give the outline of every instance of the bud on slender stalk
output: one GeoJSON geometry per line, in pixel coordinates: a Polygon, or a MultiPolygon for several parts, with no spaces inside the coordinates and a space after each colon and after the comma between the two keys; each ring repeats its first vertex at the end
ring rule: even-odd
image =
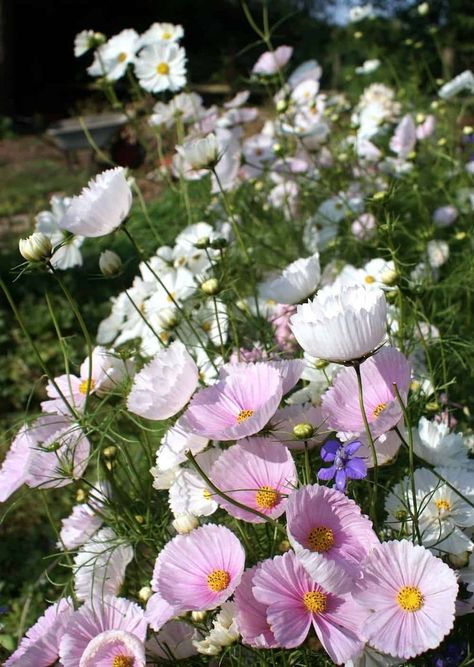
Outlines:
{"type": "Polygon", "coordinates": [[[121,270],[122,266],[122,262],[120,257],[114,252],[110,250],[106,250],[101,253],[99,260],[99,266],[100,270],[104,277],[108,277],[107,278],[116,276],[121,270]]]}
{"type": "Polygon", "coordinates": [[[211,296],[218,294],[220,288],[218,280],[215,278],[210,278],[201,284],[201,289],[206,295],[211,296]]]}
{"type": "Polygon", "coordinates": [[[44,261],[50,258],[52,249],[52,245],[50,239],[45,235],[39,232],[36,232],[25,239],[21,239],[19,242],[19,250],[24,259],[30,262],[37,262],[44,261]]]}
{"type": "Polygon", "coordinates": [[[197,518],[193,515],[188,513],[184,513],[186,514],[179,515],[172,523],[173,528],[177,531],[178,534],[185,534],[189,533],[193,530],[199,526],[199,522],[197,518]]]}

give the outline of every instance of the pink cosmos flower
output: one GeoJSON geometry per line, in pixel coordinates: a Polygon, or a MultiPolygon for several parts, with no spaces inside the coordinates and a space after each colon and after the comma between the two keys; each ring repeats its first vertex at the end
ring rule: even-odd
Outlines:
{"type": "MultiPolygon", "coordinates": [[[[297,484],[297,474],[295,464],[288,449],[277,441],[264,438],[254,437],[240,442],[223,452],[212,468],[211,477],[216,486],[230,497],[245,505],[273,518],[277,518],[284,513],[286,505],[286,497],[297,484]]],[[[216,500],[230,515],[251,523],[263,523],[263,519],[234,505],[225,499],[216,496],[216,500]]]]}
{"type": "Polygon", "coordinates": [[[390,149],[397,154],[400,158],[405,159],[415,147],[417,137],[416,136],[416,127],[413,119],[411,115],[407,113],[401,120],[397,126],[393,135],[389,143],[390,149]]]}
{"type": "Polygon", "coordinates": [[[235,440],[255,434],[263,428],[275,412],[281,400],[283,392],[282,379],[279,372],[268,364],[258,363],[233,372],[215,384],[196,393],[182,419],[183,426],[190,431],[211,439],[227,441],[235,440]]]}
{"type": "Polygon", "coordinates": [[[4,663],[5,667],[46,667],[56,662],[59,656],[59,643],[63,633],[69,622],[74,612],[72,600],[68,598],[64,598],[48,608],[43,616],[27,631],[18,648],[4,663]]]}
{"type": "Polygon", "coordinates": [[[62,520],[62,527],[60,533],[59,547],[71,550],[75,549],[85,543],[101,526],[103,521],[101,516],[97,515],[91,507],[86,503],[82,503],[74,506],[70,515],[62,520]]]}
{"type": "Polygon", "coordinates": [[[383,543],[370,553],[363,564],[364,576],[358,583],[354,598],[368,614],[362,628],[363,634],[375,649],[406,659],[412,658],[429,649],[436,648],[454,624],[455,602],[458,589],[455,573],[445,564],[424,548],[403,540],[383,543]]]}
{"type": "Polygon", "coordinates": [[[64,486],[81,477],[87,465],[91,445],[78,424],[60,415],[46,415],[36,420],[30,425],[23,426],[15,438],[0,471],[0,502],[4,501],[24,483],[31,487],[51,488],[64,486]]]}
{"type": "Polygon", "coordinates": [[[306,442],[309,449],[316,447],[322,443],[327,433],[320,407],[309,403],[290,405],[278,409],[271,421],[272,435],[278,440],[284,444],[292,451],[304,451],[306,442]],[[296,438],[293,429],[300,424],[309,424],[314,430],[314,434],[305,441],[296,438]]]}
{"type": "Polygon", "coordinates": [[[144,611],[136,604],[126,599],[106,596],[85,604],[73,614],[69,621],[65,632],[60,641],[59,652],[61,664],[65,667],[77,667],[82,664],[82,656],[86,654],[90,643],[95,641],[98,635],[110,630],[117,630],[134,635],[140,642],[144,642],[146,636],[147,624],[144,618],[144,611]]]}
{"type": "Polygon", "coordinates": [[[207,524],[185,535],[178,535],[166,544],[156,560],[151,585],[156,594],[149,599],[146,611],[146,617],[152,628],[158,631],[170,618],[186,611],[214,609],[225,601],[234,591],[239,582],[244,569],[245,553],[239,541],[227,527],[207,524]]]}
{"type": "Polygon", "coordinates": [[[361,241],[370,239],[375,235],[376,225],[376,220],[372,213],[363,213],[352,223],[351,228],[353,235],[361,241]]]}
{"type": "Polygon", "coordinates": [[[285,66],[291,58],[293,52],[293,48],[288,46],[281,46],[272,52],[268,51],[262,54],[252,68],[252,74],[272,75],[285,66]]]}
{"type": "Polygon", "coordinates": [[[423,140],[428,138],[434,134],[436,127],[436,118],[432,115],[428,115],[424,121],[416,127],[416,136],[418,140],[423,140]]]}
{"type": "MultiPolygon", "coordinates": [[[[360,365],[364,399],[364,406],[373,437],[377,437],[394,427],[403,415],[392,384],[396,383],[402,399],[406,401],[410,380],[410,365],[404,355],[394,348],[386,347],[360,365]]],[[[346,367],[337,375],[333,385],[322,397],[322,411],[328,428],[344,432],[358,434],[364,431],[364,424],[359,404],[357,378],[355,370],[351,367],[346,367]]]]}
{"type": "Polygon", "coordinates": [[[81,658],[80,667],[123,667],[145,667],[145,649],[143,641],[139,640],[135,635],[129,632],[121,630],[108,630],[98,635],[90,641],[81,658]]]}
{"type": "Polygon", "coordinates": [[[346,591],[352,587],[352,578],[360,576],[360,564],[370,549],[378,545],[379,541],[372,527],[371,521],[362,514],[358,505],[338,490],[317,485],[305,486],[294,492],[289,496],[286,509],[288,538],[299,560],[311,576],[319,575],[319,581],[330,589],[333,573],[339,572],[340,586],[344,585],[346,591]],[[322,576],[322,571],[331,580],[326,584],[322,576]]]}
{"type": "Polygon", "coordinates": [[[266,606],[266,617],[278,644],[286,648],[293,648],[303,644],[312,625],[321,643],[335,664],[340,664],[356,656],[364,646],[360,631],[364,615],[351,597],[343,594],[338,590],[338,577],[333,575],[331,582],[333,593],[319,583],[318,572],[315,578],[310,577],[292,552],[288,552],[283,555],[263,562],[258,567],[253,578],[253,593],[257,601],[266,606]]]}
{"type": "MultiPolygon", "coordinates": [[[[282,381],[282,392],[283,396],[289,392],[299,380],[305,368],[305,364],[303,360],[299,359],[272,359],[271,361],[267,361],[266,365],[276,369],[279,373],[282,381]]],[[[225,364],[220,371],[220,378],[224,378],[237,373],[246,373],[251,366],[251,364],[237,361],[233,363],[225,364]]]]}
{"type": "Polygon", "coordinates": [[[197,387],[199,371],[196,364],[180,341],[176,341],[167,348],[161,351],[135,376],[133,386],[128,398],[127,406],[130,411],[143,417],[154,420],[166,419],[174,415],[184,407],[197,387]]]}
{"type": "Polygon", "coordinates": [[[255,648],[273,648],[278,647],[278,645],[266,617],[266,606],[256,600],[252,590],[253,584],[253,578],[257,569],[257,565],[244,572],[241,581],[234,594],[234,600],[237,610],[237,619],[238,627],[242,637],[243,642],[255,648]]]}
{"type": "Polygon", "coordinates": [[[125,362],[114,354],[112,351],[98,345],[92,352],[91,363],[87,357],[80,367],[80,375],[66,374],[55,378],[55,382],[63,396],[58,391],[52,382],[48,382],[46,390],[50,399],[41,403],[42,411],[49,413],[56,413],[70,415],[72,411],[83,412],[87,397],[90,393],[102,396],[113,390],[120,384],[131,371],[133,366],[132,362],[125,362]]]}

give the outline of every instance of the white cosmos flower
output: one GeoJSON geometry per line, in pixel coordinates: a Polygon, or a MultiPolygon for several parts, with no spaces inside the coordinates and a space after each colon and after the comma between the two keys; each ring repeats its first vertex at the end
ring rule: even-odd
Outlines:
{"type": "Polygon", "coordinates": [[[382,290],[369,290],[361,286],[341,288],[329,286],[321,289],[314,300],[298,306],[296,314],[290,320],[292,330],[298,342],[305,351],[318,358],[335,361],[347,361],[357,359],[371,352],[381,345],[386,336],[387,304],[382,290]]]}
{"type": "Polygon", "coordinates": [[[78,599],[85,602],[95,598],[103,599],[104,595],[117,595],[124,580],[126,567],[133,558],[133,549],[129,544],[121,543],[112,529],[107,527],[97,532],[89,541],[80,548],[74,559],[73,571],[75,592],[78,599]]]}
{"type": "MultiPolygon", "coordinates": [[[[187,469],[183,469],[181,473],[173,483],[169,490],[169,504],[173,514],[177,517],[183,514],[191,514],[197,517],[202,516],[209,516],[217,510],[218,506],[216,496],[211,490],[207,488],[206,483],[200,475],[193,470],[187,469]]],[[[218,449],[213,447],[201,453],[196,456],[198,463],[207,475],[210,474],[212,466],[220,456],[222,452],[218,449]]]]}
{"type": "Polygon", "coordinates": [[[139,39],[138,33],[132,29],[126,29],[109,39],[106,43],[98,47],[95,53],[93,63],[87,70],[90,75],[96,77],[105,77],[110,80],[117,80],[124,75],[129,64],[134,61],[139,39]]]}
{"type": "Polygon", "coordinates": [[[161,351],[135,376],[133,385],[127,401],[127,406],[130,411],[143,417],[154,420],[166,419],[174,415],[182,409],[190,399],[198,384],[198,368],[182,343],[177,340],[167,348],[161,351]]]}
{"type": "Polygon", "coordinates": [[[369,74],[377,70],[381,63],[380,59],[370,59],[365,61],[361,66],[355,68],[356,74],[369,74]]]}
{"type": "MultiPolygon", "coordinates": [[[[414,472],[419,526],[423,546],[435,552],[458,554],[472,549],[474,545],[464,530],[474,528],[474,509],[453,490],[444,483],[428,469],[420,468],[414,472]]],[[[386,501],[386,510],[390,516],[386,522],[396,530],[404,529],[411,534],[411,522],[410,515],[413,511],[413,500],[409,478],[405,477],[389,494],[386,501]]],[[[465,496],[472,495],[472,487],[466,487],[463,478],[464,471],[460,468],[438,468],[439,473],[447,479],[446,471],[451,472],[450,481],[465,496]]]]}
{"type": "Polygon", "coordinates": [[[155,283],[152,296],[148,299],[146,309],[147,314],[152,315],[165,308],[176,308],[175,302],[179,304],[194,294],[197,288],[193,275],[186,267],[180,267],[176,269],[169,269],[167,272],[160,275],[161,281],[155,283]]]}
{"type": "Polygon", "coordinates": [[[197,454],[206,448],[209,441],[205,438],[196,434],[192,434],[183,427],[179,419],[172,427],[167,430],[156,453],[156,463],[159,470],[164,471],[175,468],[186,461],[185,452],[189,450],[192,454],[197,454]]]}
{"type": "Polygon", "coordinates": [[[272,299],[279,303],[286,304],[296,304],[309,296],[316,290],[320,277],[320,272],[319,253],[315,253],[311,257],[305,258],[301,258],[292,263],[284,269],[281,275],[260,285],[259,292],[262,297],[266,299],[272,299]]]}
{"type": "Polygon", "coordinates": [[[231,645],[239,639],[240,635],[237,622],[236,613],[237,611],[235,603],[227,601],[222,604],[219,612],[213,622],[213,626],[208,636],[201,640],[194,640],[193,644],[199,653],[206,655],[217,655],[227,646],[231,645]]]}
{"type": "Polygon", "coordinates": [[[414,450],[416,454],[424,460],[433,465],[442,465],[448,467],[463,467],[470,470],[474,470],[474,460],[468,459],[468,451],[461,433],[452,433],[446,424],[427,420],[422,416],[418,424],[418,429],[413,429],[414,433],[414,450]]]}
{"type": "Polygon", "coordinates": [[[118,167],[103,172],[90,180],[87,187],[83,188],[81,194],[72,198],[71,202],[59,224],[59,228],[86,237],[97,237],[106,235],[115,230],[129,214],[132,203],[132,192],[125,176],[125,169],[118,167]]]}
{"type": "Polygon", "coordinates": [[[388,286],[392,284],[396,276],[394,261],[388,261],[381,258],[374,258],[367,263],[361,268],[357,268],[349,264],[344,267],[339,275],[334,282],[334,285],[339,285],[342,287],[347,287],[351,285],[362,285],[369,289],[382,289],[387,290],[388,286]]]}
{"type": "Polygon", "coordinates": [[[158,43],[169,43],[178,42],[184,35],[184,31],[183,26],[165,22],[154,22],[140,37],[139,42],[140,48],[158,43]]]}
{"type": "Polygon", "coordinates": [[[100,39],[102,35],[91,30],[83,30],[76,35],[74,41],[74,55],[76,58],[81,56],[91,49],[94,44],[94,41],[100,39]]]}
{"type": "Polygon", "coordinates": [[[214,133],[211,133],[203,138],[193,139],[186,142],[182,145],[176,147],[177,152],[186,163],[194,170],[198,170],[213,167],[217,162],[219,158],[219,147],[217,138],[214,133]]]}
{"type": "Polygon", "coordinates": [[[35,232],[25,239],[20,239],[19,244],[19,251],[23,258],[30,262],[44,261],[50,258],[52,247],[50,239],[44,234],[40,232],[35,232]]]}
{"type": "Polygon", "coordinates": [[[157,43],[146,47],[140,51],[135,63],[135,72],[141,86],[145,90],[149,92],[156,93],[167,90],[176,91],[185,86],[186,82],[186,59],[185,50],[174,43],[157,43]]]}
{"type": "Polygon", "coordinates": [[[36,223],[35,227],[35,231],[43,233],[49,238],[54,249],[50,262],[55,269],[63,270],[82,265],[82,256],[80,250],[84,237],[80,236],[71,236],[59,228],[59,224],[71,202],[71,198],[53,195],[50,201],[51,210],[40,211],[35,218],[36,223]]]}

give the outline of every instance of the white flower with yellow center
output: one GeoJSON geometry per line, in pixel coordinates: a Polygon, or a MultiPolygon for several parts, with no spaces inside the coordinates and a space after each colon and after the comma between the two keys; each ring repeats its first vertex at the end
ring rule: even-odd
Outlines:
{"type": "Polygon", "coordinates": [[[144,47],[140,52],[135,63],[135,72],[141,87],[148,92],[157,93],[167,90],[176,91],[185,86],[186,82],[186,59],[185,50],[174,43],[157,43],[144,47]]]}
{"type": "Polygon", "coordinates": [[[167,44],[177,42],[184,36],[184,30],[182,26],[166,22],[154,22],[140,37],[140,48],[152,45],[158,43],[162,43],[167,44]]]}
{"type": "Polygon", "coordinates": [[[109,39],[106,43],[98,47],[94,55],[94,61],[87,71],[92,77],[105,77],[112,81],[120,79],[125,73],[128,65],[134,61],[138,45],[139,35],[134,29],[126,29],[109,39]]]}

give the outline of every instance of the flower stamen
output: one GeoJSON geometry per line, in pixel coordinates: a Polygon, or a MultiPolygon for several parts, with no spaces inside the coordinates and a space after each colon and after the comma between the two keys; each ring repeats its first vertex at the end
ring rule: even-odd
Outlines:
{"type": "Polygon", "coordinates": [[[312,613],[322,613],[326,610],[327,600],[327,595],[321,592],[317,591],[311,591],[303,594],[303,602],[307,610],[312,613]]]}
{"type": "Polygon", "coordinates": [[[248,419],[254,414],[254,410],[246,409],[248,410],[240,410],[239,414],[237,415],[236,419],[239,424],[248,419]]]}
{"type": "Polygon", "coordinates": [[[269,486],[263,486],[256,492],[256,496],[255,498],[256,504],[259,509],[273,509],[280,501],[280,496],[279,492],[275,489],[269,486]]]}
{"type": "Polygon", "coordinates": [[[227,588],[229,584],[231,579],[230,575],[226,570],[218,569],[213,571],[208,575],[207,580],[208,586],[211,591],[216,592],[220,592],[227,588]]]}
{"type": "Polygon", "coordinates": [[[413,612],[418,611],[424,606],[424,597],[418,587],[406,586],[399,590],[396,597],[396,600],[401,609],[408,612],[413,612]]]}
{"type": "Polygon", "coordinates": [[[334,534],[331,528],[320,526],[321,527],[316,527],[311,530],[308,536],[307,541],[309,549],[316,552],[321,553],[325,552],[332,548],[334,544],[334,534]]]}

